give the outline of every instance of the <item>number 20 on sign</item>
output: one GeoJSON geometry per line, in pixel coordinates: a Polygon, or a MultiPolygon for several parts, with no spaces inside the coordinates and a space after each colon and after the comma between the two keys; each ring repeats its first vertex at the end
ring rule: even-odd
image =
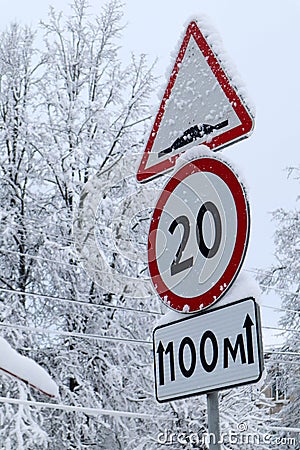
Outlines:
{"type": "Polygon", "coordinates": [[[185,164],[170,178],[158,200],[150,225],[148,241],[148,261],[151,278],[155,289],[165,304],[173,309],[186,312],[196,312],[216,302],[230,287],[239,271],[245,255],[248,242],[250,223],[249,208],[245,191],[237,176],[228,164],[215,157],[203,156],[185,164]]]}

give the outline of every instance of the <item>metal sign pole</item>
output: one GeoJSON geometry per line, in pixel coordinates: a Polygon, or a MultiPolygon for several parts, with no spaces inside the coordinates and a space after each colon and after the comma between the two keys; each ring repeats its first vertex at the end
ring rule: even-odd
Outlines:
{"type": "Polygon", "coordinates": [[[209,443],[209,450],[221,450],[220,441],[221,443],[220,435],[220,431],[219,412],[218,391],[207,393],[207,407],[208,421],[209,443]]]}

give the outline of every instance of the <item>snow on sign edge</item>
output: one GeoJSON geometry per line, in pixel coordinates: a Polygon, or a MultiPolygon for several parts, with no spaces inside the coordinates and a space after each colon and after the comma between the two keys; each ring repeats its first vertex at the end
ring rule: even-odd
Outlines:
{"type": "MultiPolygon", "coordinates": [[[[212,49],[218,61],[226,73],[230,80],[237,93],[244,103],[244,105],[254,120],[255,116],[255,107],[253,102],[250,97],[245,85],[242,80],[241,76],[238,71],[237,67],[235,63],[224,48],[223,41],[219,33],[212,25],[209,20],[207,16],[203,15],[204,16],[199,17],[194,20],[200,29],[205,38],[212,49]]],[[[189,22],[193,20],[192,18],[189,22]]]]}
{"type": "MultiPolygon", "coordinates": [[[[238,275],[235,281],[232,285],[230,289],[224,294],[224,296],[215,303],[206,309],[206,311],[211,311],[218,307],[228,305],[234,302],[243,298],[253,297],[258,304],[262,303],[261,302],[261,291],[258,284],[254,278],[242,270],[238,275]]],[[[184,316],[181,311],[172,310],[168,310],[155,324],[155,328],[156,327],[170,323],[174,321],[182,319],[184,316]]]]}
{"type": "MultiPolygon", "coordinates": [[[[181,34],[175,49],[170,53],[171,60],[165,73],[165,80],[158,91],[157,96],[159,100],[159,104],[152,108],[151,115],[154,118],[149,131],[149,135],[153,134],[153,130],[157,121],[160,110],[164,101],[164,97],[170,84],[175,65],[188,30],[189,26],[194,22],[197,26],[205,39],[218,63],[229,81],[230,85],[233,89],[246,113],[252,121],[252,128],[240,138],[241,139],[250,136],[254,128],[255,110],[254,104],[250,98],[236,66],[224,48],[222,39],[218,31],[211,25],[210,21],[206,15],[202,15],[197,17],[191,17],[184,25],[184,29],[181,34]]],[[[137,177],[137,181],[141,182],[150,181],[157,176],[173,169],[173,166],[166,170],[153,174],[145,175],[144,171],[148,160],[147,154],[152,149],[152,143],[150,150],[143,148],[140,161],[136,167],[137,177]],[[146,156],[146,162],[144,159],[146,156]]],[[[176,160],[179,155],[177,154],[173,156],[176,160]]],[[[150,137],[147,140],[148,143],[146,147],[148,148],[150,137]]],[[[232,144],[240,139],[231,141],[232,144]]],[[[226,145],[221,145],[220,149],[226,145]]],[[[246,127],[250,126],[247,123],[246,127]]]]}
{"type": "Polygon", "coordinates": [[[11,376],[27,384],[52,398],[59,398],[59,393],[58,386],[44,368],[31,359],[20,354],[10,346],[10,344],[2,337],[0,337],[0,346],[1,350],[0,355],[0,370],[7,375],[11,376]]]}
{"type": "MultiPolygon", "coordinates": [[[[183,28],[174,50],[170,54],[171,60],[165,72],[165,81],[161,86],[157,94],[159,103],[163,97],[174,67],[174,62],[177,57],[187,29],[191,22],[196,22],[196,23],[207,42],[213,51],[219,63],[226,73],[237,93],[242,99],[244,102],[246,107],[254,120],[256,113],[255,106],[248,92],[235,63],[229,55],[227,51],[225,50],[222,38],[219,32],[212,24],[208,16],[203,14],[196,17],[192,16],[184,23],[183,28]]],[[[156,104],[156,108],[153,108],[152,112],[154,117],[156,115],[158,108],[156,104]]]]}

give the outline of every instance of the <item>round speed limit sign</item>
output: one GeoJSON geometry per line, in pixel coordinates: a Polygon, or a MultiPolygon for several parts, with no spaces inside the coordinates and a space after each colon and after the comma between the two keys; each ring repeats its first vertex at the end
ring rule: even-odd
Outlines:
{"type": "Polygon", "coordinates": [[[154,287],[165,304],[174,309],[185,312],[199,311],[217,301],[229,288],[239,271],[245,255],[248,241],[250,221],[249,209],[244,189],[230,166],[214,157],[204,156],[187,163],[178,170],[167,183],[158,201],[152,217],[148,239],[148,261],[150,273],[154,287]]]}

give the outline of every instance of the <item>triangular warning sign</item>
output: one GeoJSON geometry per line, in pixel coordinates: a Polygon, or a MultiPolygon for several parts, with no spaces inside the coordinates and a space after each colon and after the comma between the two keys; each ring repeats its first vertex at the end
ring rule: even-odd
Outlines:
{"type": "Polygon", "coordinates": [[[148,181],[158,175],[166,172],[173,167],[178,156],[189,148],[198,144],[205,144],[213,150],[222,148],[248,136],[252,131],[254,124],[254,120],[247,108],[245,102],[238,93],[214,52],[197,25],[196,21],[192,21],[188,26],[159,109],[144,152],[137,174],[137,180],[143,182],[148,181]]]}

